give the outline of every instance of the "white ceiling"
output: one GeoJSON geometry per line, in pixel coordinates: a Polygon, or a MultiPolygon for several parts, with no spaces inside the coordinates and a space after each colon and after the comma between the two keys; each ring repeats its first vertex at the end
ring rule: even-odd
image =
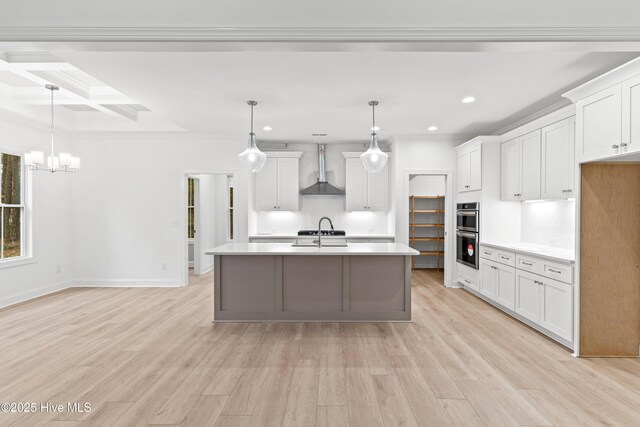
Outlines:
{"type": "Polygon", "coordinates": [[[248,133],[249,111],[246,101],[253,98],[259,102],[255,112],[257,135],[262,140],[313,140],[311,133],[327,133],[329,141],[366,139],[370,128],[371,112],[367,102],[373,98],[380,101],[377,115],[382,137],[398,134],[426,134],[430,125],[438,126],[437,134],[490,134],[541,109],[561,101],[562,92],[632,59],[636,54],[626,53],[518,52],[451,53],[351,52],[347,53],[259,52],[216,53],[88,52],[56,52],[56,55],[166,118],[176,125],[192,132],[234,136],[248,133]],[[463,104],[459,101],[470,94],[478,99],[474,104],[463,104]],[[265,124],[274,127],[272,132],[261,131],[265,124]]]}
{"type": "Polygon", "coordinates": [[[281,0],[277,1],[253,0],[218,0],[214,1],[186,0],[181,1],[171,0],[56,0],[3,1],[0,16],[0,27],[137,27],[285,27],[433,27],[599,27],[630,27],[639,25],[639,4],[632,0],[459,0],[322,0],[281,0]]]}

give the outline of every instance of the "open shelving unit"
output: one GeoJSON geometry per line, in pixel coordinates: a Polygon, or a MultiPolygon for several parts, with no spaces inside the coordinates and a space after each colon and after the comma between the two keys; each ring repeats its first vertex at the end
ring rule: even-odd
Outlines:
{"type": "MultiPolygon", "coordinates": [[[[435,257],[436,261],[436,268],[439,272],[443,265],[444,249],[444,196],[437,195],[433,196],[418,196],[412,195],[410,198],[410,246],[420,252],[419,257],[435,257]]],[[[416,269],[415,264],[416,257],[412,257],[412,269],[416,269]]]]}

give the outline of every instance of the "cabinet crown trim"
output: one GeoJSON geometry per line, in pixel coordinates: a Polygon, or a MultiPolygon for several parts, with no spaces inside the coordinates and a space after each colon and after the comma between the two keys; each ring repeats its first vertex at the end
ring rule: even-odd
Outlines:
{"type": "Polygon", "coordinates": [[[471,149],[478,145],[490,143],[497,143],[501,142],[500,137],[498,136],[478,136],[474,138],[455,147],[455,149],[459,151],[463,151],[471,149]]]}
{"type": "Polygon", "coordinates": [[[562,96],[569,99],[574,103],[594,94],[623,82],[624,81],[640,75],[640,57],[639,57],[591,80],[563,94],[562,96]]]}

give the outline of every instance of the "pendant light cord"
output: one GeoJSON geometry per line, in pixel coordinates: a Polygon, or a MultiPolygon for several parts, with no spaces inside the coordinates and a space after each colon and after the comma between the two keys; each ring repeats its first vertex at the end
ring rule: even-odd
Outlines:
{"type": "Polygon", "coordinates": [[[51,93],[51,169],[55,169],[54,160],[54,89],[52,88],[50,89],[51,93]]]}
{"type": "Polygon", "coordinates": [[[250,133],[253,134],[254,132],[253,124],[254,104],[252,103],[250,104],[251,108],[251,124],[250,129],[251,129],[250,133]]]}
{"type": "Polygon", "coordinates": [[[376,133],[375,128],[375,104],[373,104],[372,107],[372,131],[374,134],[376,133]]]}

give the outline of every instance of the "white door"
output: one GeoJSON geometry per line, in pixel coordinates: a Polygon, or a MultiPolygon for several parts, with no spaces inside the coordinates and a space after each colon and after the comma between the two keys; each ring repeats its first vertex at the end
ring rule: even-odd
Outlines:
{"type": "Polygon", "coordinates": [[[481,146],[479,146],[472,150],[469,154],[470,159],[469,160],[470,165],[469,180],[469,190],[481,190],[481,146]]]}
{"type": "Polygon", "coordinates": [[[535,200],[540,199],[541,191],[540,192],[541,181],[540,177],[541,169],[541,133],[539,129],[522,137],[521,142],[521,154],[522,158],[520,163],[521,165],[521,188],[519,200],[535,200]]]}
{"type": "Polygon", "coordinates": [[[496,302],[511,310],[515,310],[515,285],[516,281],[515,274],[515,268],[513,267],[496,264],[497,271],[496,272],[497,277],[496,296],[496,302]]]}
{"type": "Polygon", "coordinates": [[[492,300],[495,300],[496,293],[497,279],[497,268],[494,263],[486,260],[481,259],[480,262],[481,280],[479,286],[479,291],[485,296],[492,300]]]}
{"type": "Polygon", "coordinates": [[[541,323],[540,322],[541,284],[539,280],[538,276],[523,271],[517,270],[516,275],[516,295],[515,312],[527,319],[537,324],[541,323]]]}
{"type": "Polygon", "coordinates": [[[622,144],[627,144],[621,148],[622,153],[631,153],[640,152],[640,76],[627,80],[622,85],[622,144]]]}
{"type": "Polygon", "coordinates": [[[458,192],[470,191],[470,179],[471,157],[469,152],[463,152],[458,154],[458,192]]]}
{"type": "Polygon", "coordinates": [[[365,170],[361,160],[358,158],[348,158],[345,160],[346,164],[345,187],[345,207],[346,211],[360,211],[367,210],[366,206],[367,188],[367,179],[365,170]]]}
{"type": "Polygon", "coordinates": [[[504,143],[501,146],[501,196],[502,200],[519,200],[518,194],[521,194],[521,187],[520,183],[521,175],[521,164],[520,166],[521,157],[520,153],[521,149],[521,144],[519,139],[515,139],[504,143]]]}
{"type": "Polygon", "coordinates": [[[558,281],[546,278],[541,278],[542,300],[540,318],[540,325],[546,329],[571,342],[573,337],[573,299],[572,286],[558,281]]]}
{"type": "Polygon", "coordinates": [[[388,211],[389,207],[389,167],[385,166],[383,170],[377,173],[367,173],[367,210],[378,211],[388,211]]]}
{"type": "Polygon", "coordinates": [[[574,133],[575,119],[572,117],[542,128],[542,166],[541,195],[543,199],[560,199],[574,196],[574,177],[575,173],[574,156],[574,133]]]}
{"type": "Polygon", "coordinates": [[[265,165],[261,171],[255,174],[254,181],[254,192],[255,210],[260,211],[278,210],[278,158],[267,158],[265,165]]]}
{"type": "Polygon", "coordinates": [[[299,210],[299,158],[279,158],[278,161],[277,181],[278,197],[278,210],[289,211],[295,211],[299,210]]]}
{"type": "Polygon", "coordinates": [[[622,111],[621,86],[618,85],[576,102],[576,156],[579,163],[612,157],[621,153],[620,146],[622,139],[622,111]]]}

